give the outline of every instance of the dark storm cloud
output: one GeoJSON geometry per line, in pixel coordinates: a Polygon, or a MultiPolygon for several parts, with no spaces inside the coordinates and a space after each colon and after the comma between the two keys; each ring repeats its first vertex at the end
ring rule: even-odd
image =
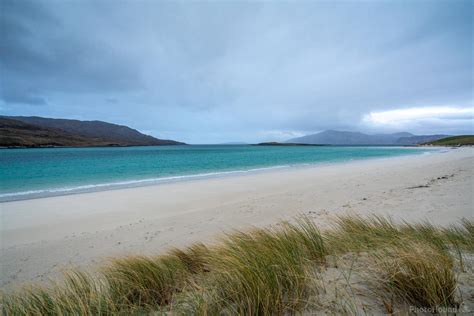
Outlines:
{"type": "Polygon", "coordinates": [[[459,121],[425,112],[425,117],[387,123],[364,119],[374,112],[374,117],[395,109],[409,109],[415,114],[418,108],[435,107],[472,108],[472,4],[468,1],[316,2],[238,2],[72,1],[51,1],[3,1],[1,58],[3,113],[10,114],[57,116],[84,119],[101,119],[129,125],[159,136],[193,142],[255,141],[290,138],[305,133],[326,129],[381,131],[408,129],[413,132],[465,132],[472,128],[472,119],[462,114],[459,121]]]}
{"type": "Polygon", "coordinates": [[[88,33],[95,31],[88,24],[80,25],[78,32],[71,29],[61,21],[59,17],[53,16],[46,8],[46,3],[23,1],[2,1],[1,28],[2,32],[1,53],[1,68],[3,76],[2,95],[5,102],[14,103],[45,104],[45,96],[52,92],[71,93],[82,93],[101,92],[135,89],[139,88],[138,74],[132,65],[120,56],[120,52],[99,42],[89,41],[88,33]]]}

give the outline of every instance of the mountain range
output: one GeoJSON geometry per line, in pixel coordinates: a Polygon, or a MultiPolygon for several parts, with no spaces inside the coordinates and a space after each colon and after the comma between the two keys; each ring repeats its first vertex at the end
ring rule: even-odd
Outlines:
{"type": "Polygon", "coordinates": [[[317,144],[326,145],[415,145],[433,141],[444,138],[450,135],[415,135],[407,132],[403,132],[390,134],[377,134],[371,135],[358,132],[351,132],[343,131],[327,130],[322,132],[291,139],[290,139],[285,142],[290,143],[317,144]]]}
{"type": "Polygon", "coordinates": [[[109,123],[101,121],[86,121],[37,117],[11,116],[0,116],[0,147],[78,147],[101,146],[143,146],[172,145],[183,144],[183,143],[171,140],[158,139],[148,135],[143,134],[136,130],[126,126],[109,123]]]}
{"type": "MultiPolygon", "coordinates": [[[[58,119],[30,116],[0,116],[0,147],[78,147],[101,146],[144,146],[173,145],[184,144],[177,141],[160,139],[147,135],[129,127],[100,121],[85,121],[65,119],[58,119]]],[[[373,135],[355,132],[327,130],[322,132],[287,140],[285,143],[300,144],[333,145],[415,145],[434,141],[450,136],[448,135],[416,135],[406,132],[387,134],[377,134],[373,135]]]]}

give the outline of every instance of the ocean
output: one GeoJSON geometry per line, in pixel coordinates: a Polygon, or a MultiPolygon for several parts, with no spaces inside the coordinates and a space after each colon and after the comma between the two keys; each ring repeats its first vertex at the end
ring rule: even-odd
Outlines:
{"type": "Polygon", "coordinates": [[[242,174],[277,168],[288,168],[296,166],[326,163],[334,163],[355,160],[421,154],[431,152],[436,149],[408,147],[379,147],[299,146],[261,146],[239,145],[188,145],[182,146],[87,148],[0,149],[0,202],[49,196],[136,186],[236,174],[242,174]]]}

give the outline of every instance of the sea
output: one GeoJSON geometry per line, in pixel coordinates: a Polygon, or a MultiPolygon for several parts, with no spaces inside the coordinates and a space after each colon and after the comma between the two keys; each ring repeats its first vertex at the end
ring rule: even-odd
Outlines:
{"type": "Polygon", "coordinates": [[[263,146],[241,145],[180,145],[178,146],[84,148],[0,149],[0,202],[60,195],[148,185],[178,181],[183,181],[203,178],[245,174],[269,170],[330,163],[339,163],[348,161],[425,154],[433,152],[438,149],[422,147],[404,147],[358,146],[354,147],[334,146],[263,146]]]}

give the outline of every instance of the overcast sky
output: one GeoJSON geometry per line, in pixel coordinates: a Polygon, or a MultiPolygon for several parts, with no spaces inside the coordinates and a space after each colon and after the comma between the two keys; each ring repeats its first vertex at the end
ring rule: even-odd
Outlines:
{"type": "Polygon", "coordinates": [[[157,137],[174,139],[190,143],[253,142],[286,139],[327,129],[375,132],[409,131],[415,133],[473,133],[473,1],[344,1],[233,2],[85,1],[18,1],[1,0],[1,80],[0,113],[4,115],[35,115],[49,117],[100,120],[127,125],[157,137]]]}

